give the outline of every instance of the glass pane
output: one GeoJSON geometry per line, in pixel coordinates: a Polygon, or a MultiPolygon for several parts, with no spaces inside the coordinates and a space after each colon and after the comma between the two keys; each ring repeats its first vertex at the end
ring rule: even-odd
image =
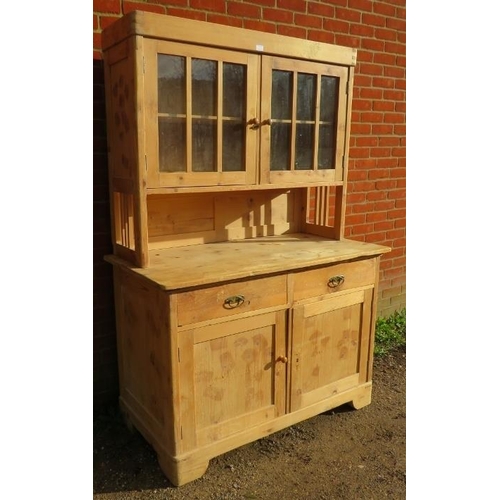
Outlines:
{"type": "Polygon", "coordinates": [[[216,120],[198,119],[193,119],[192,126],[192,172],[212,172],[216,171],[216,120]]]}
{"type": "Polygon", "coordinates": [[[338,78],[332,77],[322,76],[321,79],[320,113],[320,120],[323,121],[333,122],[335,118],[338,99],[338,78]]]}
{"type": "Polygon", "coordinates": [[[319,134],[318,164],[318,169],[333,169],[334,167],[335,146],[334,141],[334,130],[333,125],[320,125],[319,134]]]}
{"type": "Polygon", "coordinates": [[[272,77],[271,118],[274,119],[291,119],[292,103],[292,72],[273,70],[272,77]]]}
{"type": "Polygon", "coordinates": [[[171,118],[159,117],[158,121],[159,135],[159,168],[160,172],[186,172],[186,123],[184,118],[171,118]]]}
{"type": "Polygon", "coordinates": [[[223,66],[223,115],[227,117],[236,117],[241,118],[245,116],[246,112],[246,102],[245,69],[244,65],[224,63],[223,66]]]}
{"type": "Polygon", "coordinates": [[[271,164],[270,169],[275,171],[278,170],[290,170],[290,153],[291,131],[291,125],[282,123],[274,123],[271,127],[271,164]]]}
{"type": "Polygon", "coordinates": [[[296,133],[295,170],[313,170],[313,148],[314,124],[297,124],[296,133]]]}
{"type": "Polygon", "coordinates": [[[210,116],[216,115],[217,85],[217,65],[215,61],[204,60],[200,59],[192,59],[192,111],[193,115],[210,116]]]}
{"type": "Polygon", "coordinates": [[[185,90],[186,86],[185,71],[185,58],[182,57],[158,54],[158,109],[160,113],[181,114],[185,114],[186,110],[186,97],[185,90]]]}
{"type": "Polygon", "coordinates": [[[244,122],[228,121],[223,123],[223,148],[222,171],[244,171],[244,149],[245,127],[243,123],[244,122]]]}
{"type": "Polygon", "coordinates": [[[297,120],[306,120],[308,121],[315,120],[316,82],[316,76],[312,75],[299,73],[297,77],[297,120]]]}

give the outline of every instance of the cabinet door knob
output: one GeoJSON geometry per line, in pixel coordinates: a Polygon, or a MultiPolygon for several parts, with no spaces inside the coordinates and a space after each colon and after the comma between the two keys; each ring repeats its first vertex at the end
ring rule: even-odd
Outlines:
{"type": "Polygon", "coordinates": [[[275,360],[278,362],[286,363],[288,362],[288,358],[285,356],[280,356],[275,360]]]}
{"type": "Polygon", "coordinates": [[[339,286],[344,283],[345,277],[342,275],[332,276],[328,281],[328,287],[333,288],[335,288],[339,286]]]}
{"type": "Polygon", "coordinates": [[[248,125],[250,125],[250,128],[254,130],[259,128],[261,124],[258,118],[253,118],[248,121],[248,125]]]}
{"type": "Polygon", "coordinates": [[[242,295],[237,295],[226,298],[223,304],[223,307],[227,309],[232,309],[240,306],[244,303],[245,299],[246,298],[242,295]]]}

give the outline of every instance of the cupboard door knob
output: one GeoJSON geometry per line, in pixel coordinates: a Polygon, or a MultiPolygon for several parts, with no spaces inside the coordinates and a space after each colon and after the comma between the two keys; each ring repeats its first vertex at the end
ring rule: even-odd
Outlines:
{"type": "Polygon", "coordinates": [[[285,356],[279,356],[276,361],[279,362],[285,363],[285,365],[288,361],[288,358],[285,356]]]}
{"type": "Polygon", "coordinates": [[[226,298],[224,302],[223,307],[227,309],[232,309],[240,306],[244,303],[245,299],[246,298],[242,295],[237,295],[226,298]]]}
{"type": "Polygon", "coordinates": [[[263,120],[260,124],[260,126],[269,125],[269,127],[272,123],[272,120],[268,118],[268,119],[263,120]]]}
{"type": "Polygon", "coordinates": [[[328,281],[328,287],[333,288],[335,288],[339,286],[344,283],[345,277],[342,275],[332,276],[328,281]]]}
{"type": "Polygon", "coordinates": [[[253,118],[248,121],[248,125],[250,125],[250,128],[254,130],[259,128],[261,124],[257,118],[253,118]]]}

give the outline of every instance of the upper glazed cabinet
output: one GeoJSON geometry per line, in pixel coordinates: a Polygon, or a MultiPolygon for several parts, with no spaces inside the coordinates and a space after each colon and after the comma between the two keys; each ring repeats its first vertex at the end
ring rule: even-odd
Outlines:
{"type": "Polygon", "coordinates": [[[148,189],[245,185],[250,186],[330,184],[342,183],[346,156],[349,109],[349,92],[356,53],[353,49],[182,19],[170,18],[172,29],[165,30],[166,16],[162,16],[162,30],[153,16],[136,12],[129,22],[117,23],[116,29],[107,32],[103,40],[110,62],[134,59],[134,68],[112,64],[110,80],[115,82],[110,106],[117,109],[116,125],[122,124],[124,134],[137,130],[129,150],[135,150],[148,189]],[[121,116],[128,97],[131,112],[125,117],[121,116]],[[125,119],[130,128],[125,131],[125,119]]]}

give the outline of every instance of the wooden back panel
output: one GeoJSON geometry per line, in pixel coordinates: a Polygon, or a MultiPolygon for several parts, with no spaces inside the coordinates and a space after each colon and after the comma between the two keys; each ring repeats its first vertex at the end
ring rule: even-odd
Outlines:
{"type": "Polygon", "coordinates": [[[212,193],[149,195],[147,203],[148,207],[148,223],[149,249],[155,249],[223,241],[248,239],[260,236],[280,235],[299,231],[302,225],[303,215],[303,194],[298,190],[282,190],[238,191],[227,193],[212,193]]]}

